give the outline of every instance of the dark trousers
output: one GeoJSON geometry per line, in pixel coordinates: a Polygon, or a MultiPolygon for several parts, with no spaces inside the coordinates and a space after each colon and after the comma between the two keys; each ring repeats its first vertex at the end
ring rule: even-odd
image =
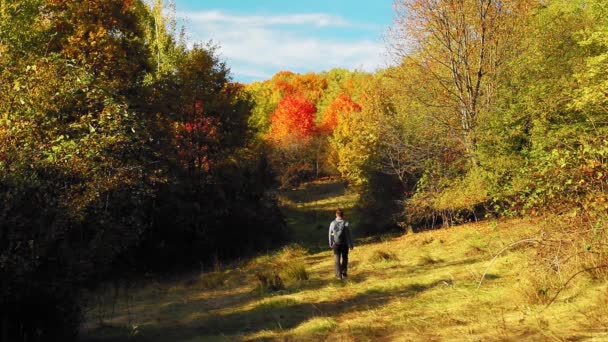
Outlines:
{"type": "Polygon", "coordinates": [[[347,275],[348,259],[348,245],[343,244],[341,245],[335,245],[333,250],[334,252],[335,264],[335,268],[336,276],[340,278],[347,275]]]}

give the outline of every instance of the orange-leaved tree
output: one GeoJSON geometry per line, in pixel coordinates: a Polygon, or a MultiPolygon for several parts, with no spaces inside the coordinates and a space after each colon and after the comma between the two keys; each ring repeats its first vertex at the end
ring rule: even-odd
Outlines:
{"type": "Polygon", "coordinates": [[[294,94],[302,94],[306,96],[309,100],[316,104],[322,97],[328,85],[327,80],[323,76],[312,73],[307,73],[305,74],[298,74],[293,77],[290,81],[291,88],[294,94]]]}
{"type": "Polygon", "coordinates": [[[328,85],[327,80],[322,76],[313,73],[297,74],[287,71],[280,71],[272,77],[271,81],[274,85],[276,91],[280,93],[282,97],[302,95],[311,101],[316,104],[321,98],[328,85]]]}
{"type": "Polygon", "coordinates": [[[322,114],[321,120],[320,131],[326,134],[331,134],[338,123],[342,115],[345,115],[349,113],[361,111],[362,108],[361,105],[353,101],[350,96],[343,93],[335,98],[327,107],[322,114]]]}
{"type": "Polygon", "coordinates": [[[271,114],[270,118],[271,124],[268,139],[275,146],[281,148],[297,148],[310,142],[316,130],[314,119],[316,112],[316,108],[313,103],[302,95],[292,95],[283,98],[278,105],[275,111],[271,114]]]}

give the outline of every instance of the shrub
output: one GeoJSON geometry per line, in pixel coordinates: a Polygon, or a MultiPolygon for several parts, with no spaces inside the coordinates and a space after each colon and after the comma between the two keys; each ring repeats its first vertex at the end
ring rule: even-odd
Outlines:
{"type": "Polygon", "coordinates": [[[465,222],[475,220],[483,216],[485,209],[490,199],[487,189],[488,187],[486,177],[480,169],[472,169],[465,176],[453,179],[447,177],[440,182],[441,184],[435,185],[436,189],[424,186],[432,176],[425,175],[419,185],[419,189],[414,196],[407,201],[406,206],[407,220],[410,225],[417,227],[432,228],[440,224],[446,227],[465,222]]]}
{"type": "Polygon", "coordinates": [[[369,172],[367,182],[359,188],[360,194],[357,206],[359,220],[358,226],[368,233],[382,233],[390,231],[395,231],[400,229],[397,222],[400,221],[403,208],[402,201],[404,186],[395,176],[380,172],[375,171],[369,172]]]}

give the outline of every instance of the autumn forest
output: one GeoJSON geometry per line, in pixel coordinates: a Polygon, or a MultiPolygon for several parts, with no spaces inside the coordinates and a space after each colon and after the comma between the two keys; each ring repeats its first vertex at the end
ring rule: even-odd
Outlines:
{"type": "MultiPolygon", "coordinates": [[[[205,272],[217,265],[271,251],[295,240],[287,217],[276,194],[320,179],[338,181],[358,197],[353,210],[362,237],[422,232],[453,227],[470,222],[556,216],[564,225],[548,231],[534,245],[541,260],[568,260],[573,273],[587,273],[593,281],[605,282],[608,276],[608,215],[608,3],[603,0],[395,0],[394,21],[386,35],[386,45],[397,63],[374,72],[338,68],[316,73],[278,72],[268,80],[242,84],[234,81],[216,43],[192,43],[176,23],[175,11],[161,0],[0,0],[0,297],[0,341],[65,341],[77,339],[84,312],[84,292],[94,291],[102,284],[121,279],[174,276],[195,270],[205,272]]],[[[542,289],[549,300],[566,284],[553,281],[542,289]]],[[[545,277],[554,277],[549,262],[545,277]]]]}

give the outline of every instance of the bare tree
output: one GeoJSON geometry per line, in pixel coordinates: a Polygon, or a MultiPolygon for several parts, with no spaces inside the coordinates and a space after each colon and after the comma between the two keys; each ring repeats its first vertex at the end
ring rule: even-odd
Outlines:
{"type": "Polygon", "coordinates": [[[396,0],[394,4],[396,14],[394,24],[391,30],[391,48],[399,57],[413,60],[415,65],[423,69],[428,77],[438,85],[437,102],[444,102],[458,118],[459,124],[458,131],[468,158],[476,165],[475,148],[476,142],[475,133],[480,112],[490,108],[496,95],[494,80],[500,71],[500,67],[507,56],[513,54],[517,36],[514,29],[522,11],[526,6],[517,0],[510,1],[492,0],[396,0]]]}

